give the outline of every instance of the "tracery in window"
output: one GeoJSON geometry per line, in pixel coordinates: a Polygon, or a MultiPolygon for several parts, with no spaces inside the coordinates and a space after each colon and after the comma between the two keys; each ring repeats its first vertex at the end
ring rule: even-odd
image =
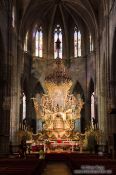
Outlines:
{"type": "Polygon", "coordinates": [[[90,52],[94,51],[93,50],[93,42],[91,34],[89,37],[90,43],[90,52]]]}
{"type": "Polygon", "coordinates": [[[43,36],[42,27],[38,27],[40,28],[36,31],[35,38],[35,56],[42,57],[43,55],[43,36]]]}
{"type": "Polygon", "coordinates": [[[54,58],[56,59],[57,58],[61,58],[62,60],[62,30],[59,24],[58,24],[55,29],[54,32],[54,58]]]}
{"type": "Polygon", "coordinates": [[[28,50],[28,32],[27,32],[25,37],[24,46],[24,51],[27,52],[28,50]]]}
{"type": "Polygon", "coordinates": [[[80,57],[81,55],[81,32],[77,30],[79,29],[76,27],[74,29],[74,57],[80,57]]]}

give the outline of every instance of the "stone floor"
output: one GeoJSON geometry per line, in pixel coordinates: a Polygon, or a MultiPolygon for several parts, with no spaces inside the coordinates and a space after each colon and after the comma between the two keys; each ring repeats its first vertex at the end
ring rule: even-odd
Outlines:
{"type": "Polygon", "coordinates": [[[55,162],[53,163],[48,163],[45,169],[43,174],[41,175],[71,175],[70,169],[68,167],[65,163],[55,162]]]}

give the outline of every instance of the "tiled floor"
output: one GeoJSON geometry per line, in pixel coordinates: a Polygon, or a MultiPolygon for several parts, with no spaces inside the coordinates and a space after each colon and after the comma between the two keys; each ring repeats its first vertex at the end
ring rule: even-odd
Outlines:
{"type": "Polygon", "coordinates": [[[48,163],[44,172],[42,175],[71,175],[71,173],[68,167],[65,163],[58,163],[60,162],[56,163],[57,162],[53,163],[48,163]]]}

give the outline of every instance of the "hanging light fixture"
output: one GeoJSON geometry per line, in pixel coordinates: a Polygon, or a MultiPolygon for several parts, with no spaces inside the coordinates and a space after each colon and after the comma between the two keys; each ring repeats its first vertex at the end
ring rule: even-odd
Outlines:
{"type": "Polygon", "coordinates": [[[53,83],[57,85],[60,85],[66,83],[64,84],[71,82],[71,77],[68,70],[66,69],[63,63],[63,60],[59,57],[60,53],[61,46],[61,42],[59,38],[59,35],[61,31],[60,26],[61,25],[57,25],[57,35],[58,37],[56,43],[55,41],[55,45],[57,52],[57,58],[55,60],[56,65],[55,68],[52,73],[48,75],[45,79],[45,82],[53,83]]]}
{"type": "Polygon", "coordinates": [[[52,73],[48,75],[45,79],[45,81],[46,81],[50,83],[50,82],[58,85],[60,84],[67,83],[71,82],[71,77],[68,70],[67,70],[63,64],[61,59],[56,59],[56,66],[52,73]]]}

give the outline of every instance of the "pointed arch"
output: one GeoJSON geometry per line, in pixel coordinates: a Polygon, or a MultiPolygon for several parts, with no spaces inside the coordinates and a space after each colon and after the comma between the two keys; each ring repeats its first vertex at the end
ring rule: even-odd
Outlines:
{"type": "Polygon", "coordinates": [[[41,26],[39,27],[38,28],[35,33],[35,56],[42,58],[43,56],[43,30],[41,26]]]}
{"type": "Polygon", "coordinates": [[[61,29],[61,27],[58,23],[55,27],[54,32],[54,58],[56,59],[57,58],[61,58],[62,59],[63,44],[62,27],[61,29]]]}
{"type": "MultiPolygon", "coordinates": [[[[78,94],[80,94],[81,99],[85,102],[84,90],[83,89],[80,83],[80,82],[77,81],[74,88],[73,89],[72,93],[76,96],[78,94]]],[[[85,129],[85,105],[84,105],[81,111],[80,125],[81,131],[82,133],[85,129]]]]}
{"type": "Polygon", "coordinates": [[[78,93],[82,95],[81,96],[85,101],[84,91],[80,83],[77,81],[73,89],[72,93],[74,94],[78,93]]]}

